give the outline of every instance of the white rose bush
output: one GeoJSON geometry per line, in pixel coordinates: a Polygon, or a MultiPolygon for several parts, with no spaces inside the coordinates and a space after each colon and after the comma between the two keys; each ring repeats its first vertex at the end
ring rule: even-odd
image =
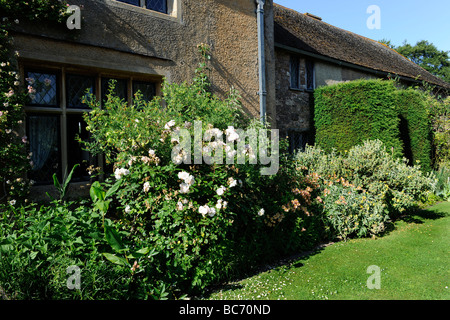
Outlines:
{"type": "MultiPolygon", "coordinates": [[[[107,95],[107,99],[102,105],[92,97],[86,101],[93,110],[84,116],[92,140],[84,143],[90,152],[104,154],[107,162],[113,166],[111,175],[101,186],[110,196],[106,217],[115,221],[121,226],[116,232],[124,235],[123,239],[137,250],[142,247],[154,248],[157,253],[147,260],[143,258],[138,261],[143,278],[172,284],[170,291],[197,292],[208,285],[245,272],[263,262],[300,248],[307,248],[317,240],[313,227],[318,217],[308,217],[299,211],[283,219],[278,218],[282,211],[281,206],[295,198],[292,188],[301,188],[304,181],[292,177],[295,170],[285,156],[280,158],[282,162],[278,174],[261,176],[262,165],[257,162],[258,146],[246,140],[242,133],[246,129],[269,130],[259,123],[250,121],[242,112],[237,94],[231,90],[228,98],[222,100],[208,92],[204,76],[200,72],[192,84],[163,84],[162,96],[145,103],[138,92],[131,106],[113,95],[107,95]],[[198,164],[193,160],[197,157],[195,145],[203,158],[221,161],[198,164]],[[186,138],[194,147],[176,149],[181,145],[186,145],[186,138]],[[311,231],[288,233],[291,229],[311,231]],[[243,146],[242,150],[235,150],[240,142],[243,146]],[[195,139],[200,134],[201,142],[195,139]],[[166,103],[162,108],[161,99],[166,103]]],[[[107,255],[112,263],[120,264],[121,255],[116,252],[114,256],[107,255]]]]}

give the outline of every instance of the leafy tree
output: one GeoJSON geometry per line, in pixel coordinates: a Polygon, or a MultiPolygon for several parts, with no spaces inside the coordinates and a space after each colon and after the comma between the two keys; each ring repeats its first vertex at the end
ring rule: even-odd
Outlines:
{"type": "Polygon", "coordinates": [[[383,39],[378,41],[383,44],[384,44],[389,47],[395,50],[395,45],[393,44],[392,43],[390,40],[383,38],[383,39]]]}
{"type": "Polygon", "coordinates": [[[401,46],[396,46],[392,44],[390,40],[383,39],[380,42],[385,44],[398,52],[431,73],[439,77],[448,82],[450,82],[450,51],[441,51],[433,44],[425,40],[419,41],[413,46],[405,41],[401,46]]]}

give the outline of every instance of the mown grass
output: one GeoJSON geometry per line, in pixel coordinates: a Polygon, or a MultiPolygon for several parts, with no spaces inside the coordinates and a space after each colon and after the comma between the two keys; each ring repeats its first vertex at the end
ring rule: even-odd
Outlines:
{"type": "Polygon", "coordinates": [[[325,299],[356,300],[450,300],[449,254],[450,242],[449,234],[450,228],[450,202],[444,202],[422,211],[417,212],[395,223],[395,227],[382,237],[375,239],[359,239],[336,243],[290,262],[289,264],[281,266],[235,283],[231,283],[209,295],[209,299],[238,299],[252,300],[256,299],[283,300],[321,300],[325,299]],[[373,274],[366,273],[370,265],[378,266],[381,270],[380,277],[381,289],[369,289],[367,285],[368,278],[373,274]]]}

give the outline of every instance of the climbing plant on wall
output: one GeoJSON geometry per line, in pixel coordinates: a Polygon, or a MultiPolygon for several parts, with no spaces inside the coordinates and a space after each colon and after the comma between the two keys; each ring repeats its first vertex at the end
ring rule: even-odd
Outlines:
{"type": "Polygon", "coordinates": [[[65,21],[67,3],[56,0],[36,0],[20,1],[0,0],[0,202],[8,201],[12,205],[26,196],[28,190],[29,182],[26,178],[26,172],[32,166],[31,157],[27,150],[28,140],[23,126],[24,118],[23,108],[28,98],[28,94],[32,93],[33,87],[26,87],[21,81],[18,71],[17,59],[21,53],[12,50],[11,41],[12,41],[11,30],[17,25],[24,21],[38,22],[43,21],[52,21],[59,23],[65,21]]]}

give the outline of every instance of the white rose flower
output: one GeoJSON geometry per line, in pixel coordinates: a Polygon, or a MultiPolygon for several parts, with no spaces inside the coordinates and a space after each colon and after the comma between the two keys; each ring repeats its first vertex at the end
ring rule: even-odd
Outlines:
{"type": "Polygon", "coordinates": [[[231,142],[235,141],[239,139],[239,136],[235,130],[233,126],[228,126],[228,127],[225,131],[227,138],[227,142],[231,142]]]}
{"type": "Polygon", "coordinates": [[[178,154],[172,158],[173,163],[175,163],[177,165],[181,164],[183,160],[183,155],[180,153],[178,154]]]}
{"type": "Polygon", "coordinates": [[[125,208],[125,213],[127,213],[127,214],[131,212],[131,208],[128,204],[125,208]]]}
{"type": "Polygon", "coordinates": [[[237,179],[236,181],[233,177],[229,177],[227,182],[228,182],[229,187],[235,187],[237,184],[237,179]]]}
{"type": "Polygon", "coordinates": [[[130,173],[128,169],[122,168],[117,168],[114,173],[116,179],[118,180],[122,178],[124,176],[129,174],[130,173]]]}
{"type": "Polygon", "coordinates": [[[147,180],[147,182],[145,182],[143,188],[144,192],[145,192],[147,193],[150,189],[150,184],[147,180]]]}
{"type": "Polygon", "coordinates": [[[207,214],[211,217],[213,217],[216,213],[216,209],[214,208],[209,208],[209,213],[207,214]]]}
{"type": "Polygon", "coordinates": [[[178,174],[178,178],[182,180],[186,180],[189,176],[189,173],[185,171],[180,172],[178,174]]]}
{"type": "Polygon", "coordinates": [[[171,130],[169,129],[174,126],[176,122],[174,121],[176,120],[171,120],[167,123],[166,123],[164,128],[167,130],[171,130]]]}
{"type": "Polygon", "coordinates": [[[209,213],[210,209],[208,206],[209,205],[203,205],[205,206],[200,206],[199,209],[199,213],[202,214],[203,218],[204,217],[209,213]]]}
{"type": "Polygon", "coordinates": [[[258,216],[263,216],[265,212],[264,208],[261,208],[258,213],[258,216]]]}
{"type": "Polygon", "coordinates": [[[194,176],[193,176],[188,173],[184,171],[178,173],[178,178],[184,181],[184,183],[190,186],[194,184],[195,180],[194,176]]]}
{"type": "Polygon", "coordinates": [[[195,180],[195,179],[192,175],[188,175],[190,176],[186,179],[185,178],[185,183],[186,183],[190,186],[194,184],[195,180]]]}
{"type": "Polygon", "coordinates": [[[180,186],[180,193],[184,194],[189,192],[189,186],[190,188],[189,184],[183,183],[181,183],[180,186]]]}
{"type": "Polygon", "coordinates": [[[233,158],[237,155],[237,151],[233,149],[234,150],[232,150],[228,152],[227,153],[227,157],[229,158],[233,158]]]}
{"type": "Polygon", "coordinates": [[[216,204],[215,206],[219,211],[222,207],[222,204],[223,200],[221,199],[219,199],[216,204]]]}
{"type": "Polygon", "coordinates": [[[224,186],[219,187],[216,191],[217,195],[221,196],[222,195],[223,195],[226,189],[224,186]]]}

